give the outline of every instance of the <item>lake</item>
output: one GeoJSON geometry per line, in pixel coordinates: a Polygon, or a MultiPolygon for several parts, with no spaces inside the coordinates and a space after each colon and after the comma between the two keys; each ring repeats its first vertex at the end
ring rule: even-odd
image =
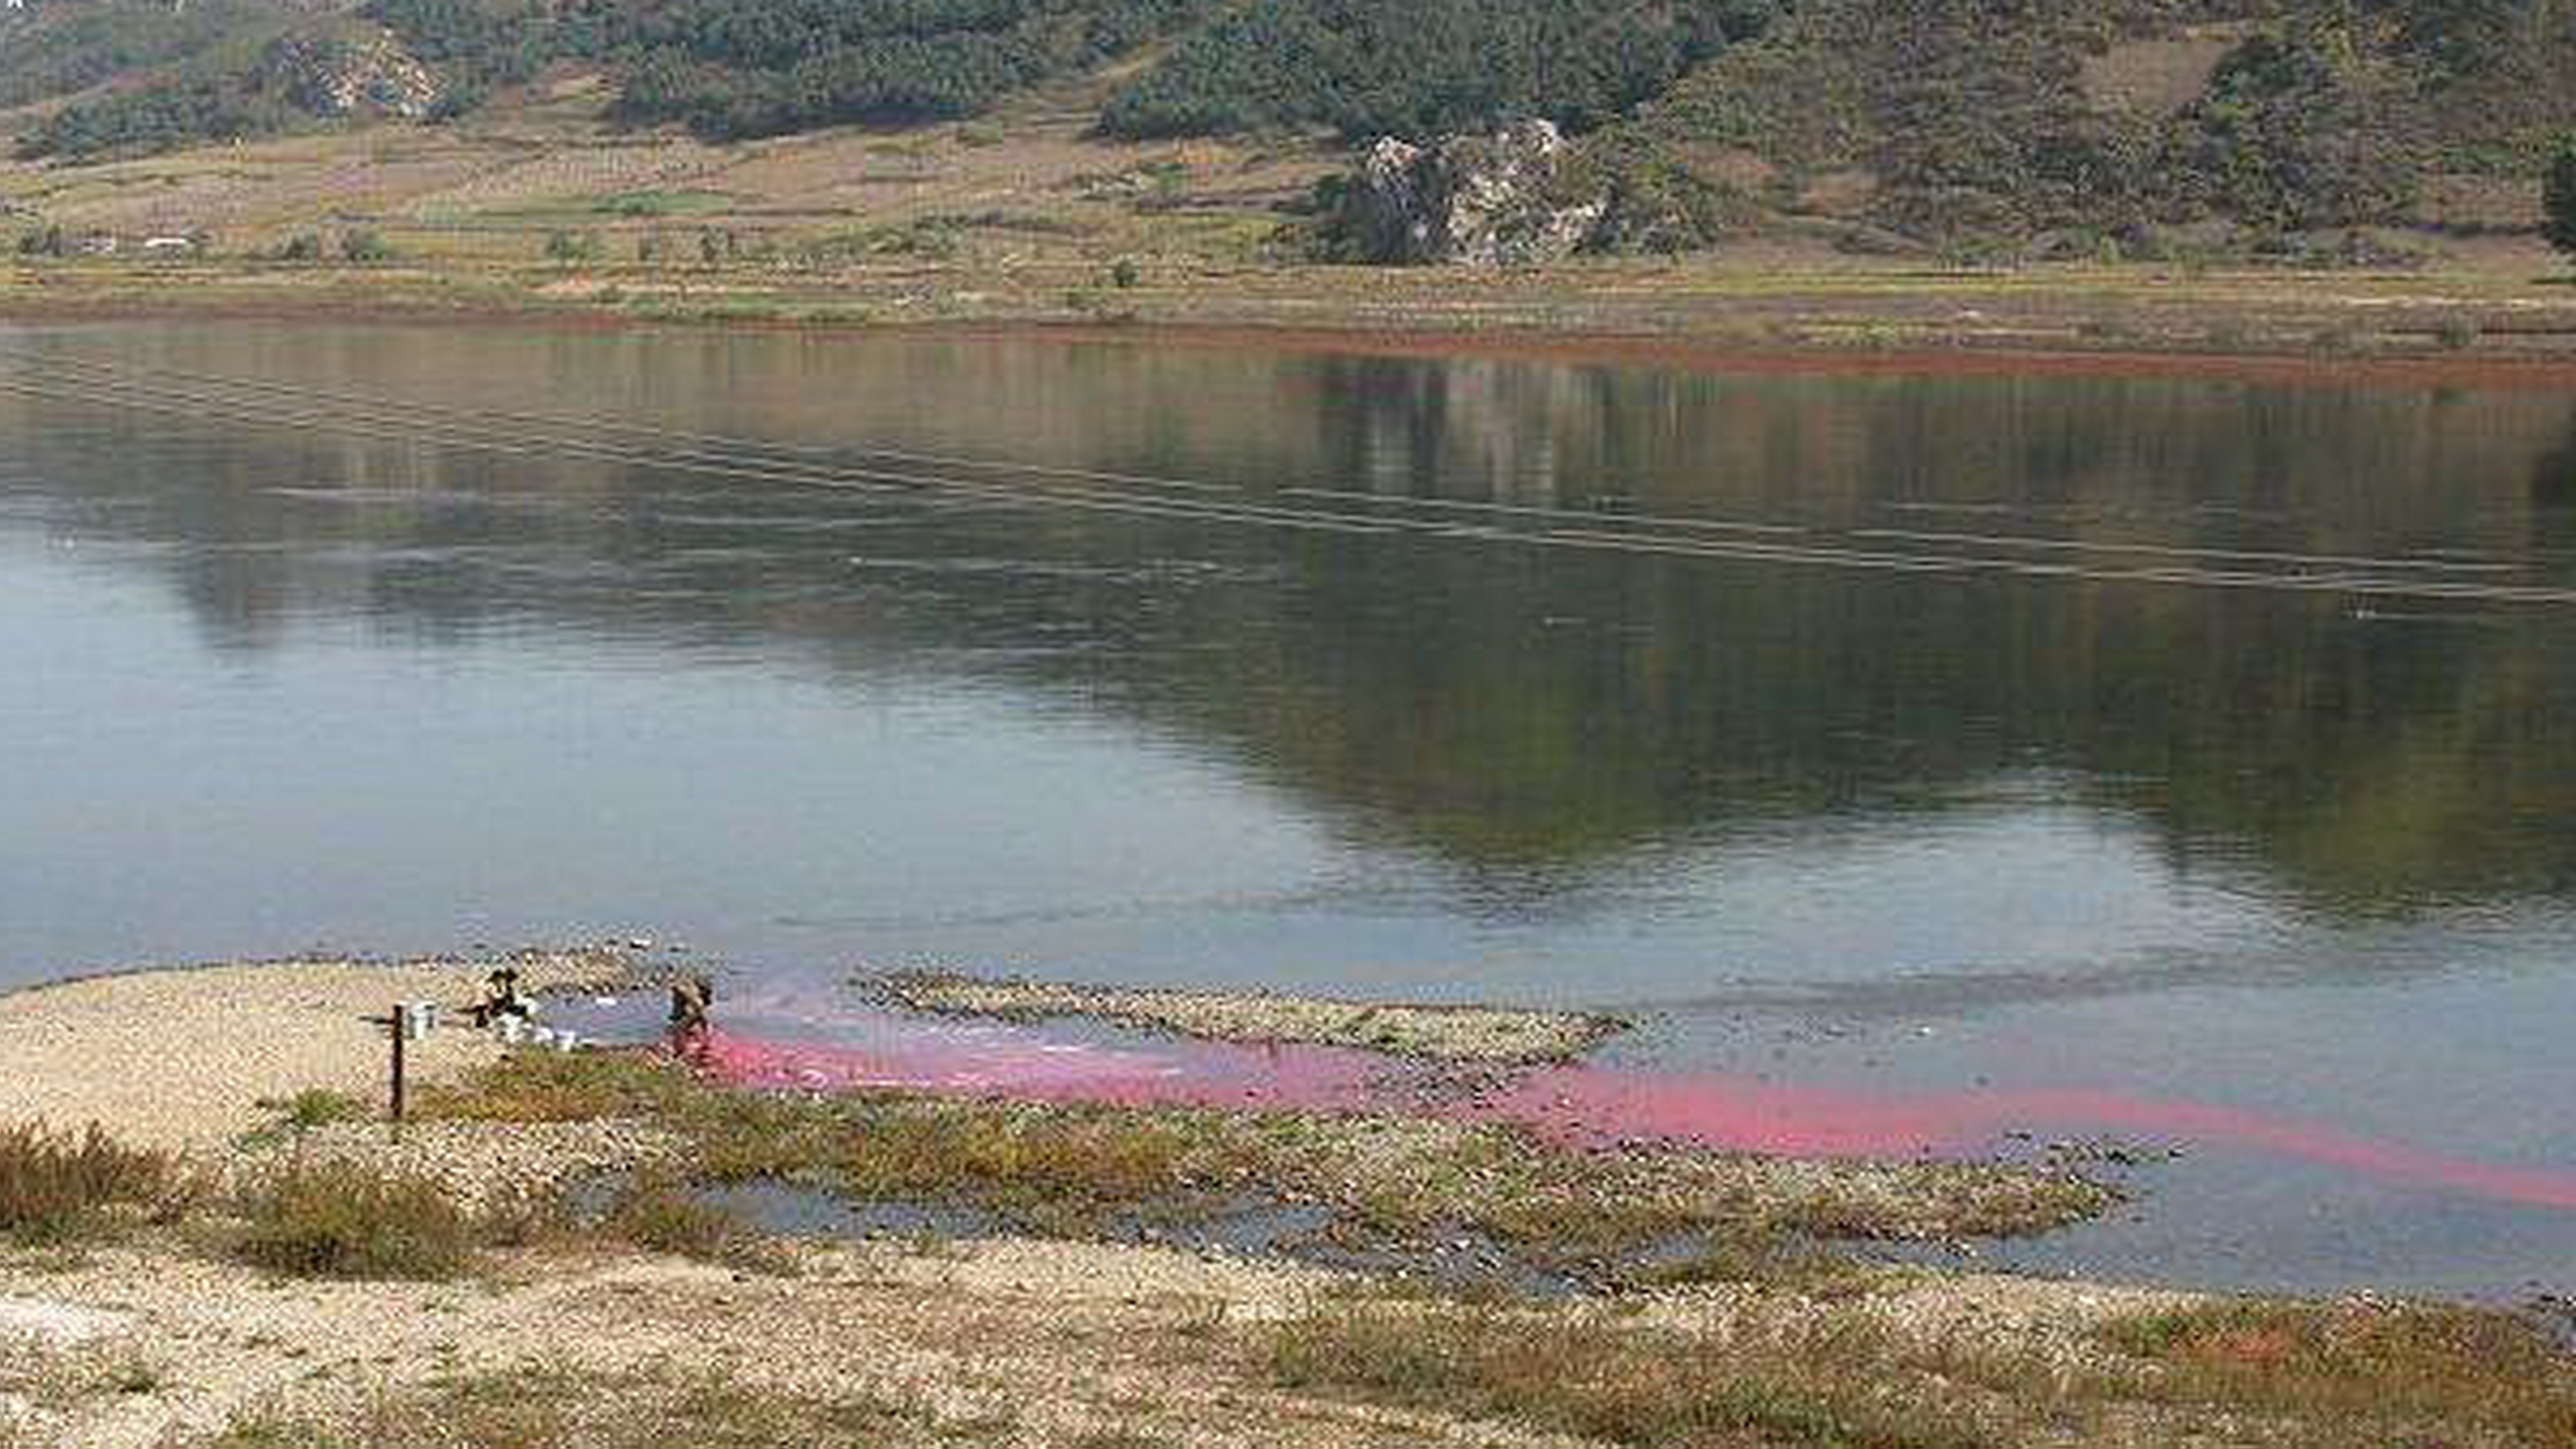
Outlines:
{"type": "Polygon", "coordinates": [[[2184,1149],[2124,1172],[2137,1201],[2114,1220],[1999,1252],[2010,1263],[2190,1281],[2521,1296],[2576,1272],[2576,392],[2380,378],[1633,365],[1091,338],[189,321],[0,329],[0,985],[131,964],[335,947],[391,953],[637,933],[686,941],[742,973],[750,1004],[828,1022],[854,970],[928,962],[1056,977],[1604,1007],[1641,1017],[1612,1060],[1647,1074],[1722,1074],[1822,1112],[1950,1102],[2000,1151],[2106,1133],[2184,1149]]]}

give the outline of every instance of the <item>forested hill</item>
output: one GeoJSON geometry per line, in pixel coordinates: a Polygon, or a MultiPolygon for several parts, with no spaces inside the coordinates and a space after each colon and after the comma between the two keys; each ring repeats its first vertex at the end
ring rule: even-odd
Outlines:
{"type": "Polygon", "coordinates": [[[720,142],[854,123],[896,127],[976,116],[1044,87],[1080,93],[1105,133],[1133,138],[1290,131],[1362,143],[1547,118],[1582,138],[1586,156],[1664,223],[1627,233],[1681,245],[1750,227],[1821,224],[1940,243],[2051,238],[2066,246],[2117,246],[2160,231],[2220,224],[2283,233],[2384,224],[2496,225],[2526,219],[2528,182],[2553,139],[2576,122],[2576,0],[354,0],[32,0],[0,15],[0,94],[20,157],[72,163],[308,127],[467,118],[538,76],[588,69],[607,79],[605,124],[680,127],[720,142]]]}

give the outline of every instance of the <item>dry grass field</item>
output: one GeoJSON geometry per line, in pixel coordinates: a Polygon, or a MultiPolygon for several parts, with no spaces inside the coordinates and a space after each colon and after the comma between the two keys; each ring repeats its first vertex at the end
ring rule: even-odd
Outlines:
{"type": "Polygon", "coordinates": [[[718,148],[676,133],[622,131],[606,121],[607,88],[597,74],[572,73],[450,127],[387,123],[95,165],[0,164],[0,199],[13,213],[69,228],[137,236],[207,234],[224,256],[274,249],[297,232],[365,227],[380,232],[402,255],[428,262],[477,265],[543,259],[548,238],[569,230],[595,242],[604,257],[631,259],[648,236],[678,242],[715,229],[767,256],[830,241],[847,250],[919,250],[1001,264],[1020,258],[1176,253],[1202,258],[1252,255],[1275,224],[1269,208],[1302,193],[1337,163],[1323,147],[1302,143],[1127,143],[1093,136],[1094,92],[1107,78],[1025,98],[987,119],[897,132],[847,128],[718,148]]]}

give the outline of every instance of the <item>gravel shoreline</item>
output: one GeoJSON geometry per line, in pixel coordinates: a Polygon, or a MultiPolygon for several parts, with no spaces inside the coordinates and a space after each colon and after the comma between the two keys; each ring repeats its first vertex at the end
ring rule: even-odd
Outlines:
{"type": "MultiPolygon", "coordinates": [[[[670,1420],[671,1437],[584,1437],[596,1422],[663,1427],[635,1394],[734,1406],[821,1405],[811,1423],[866,1424],[879,1442],[1046,1449],[1149,1445],[1220,1449],[1359,1449],[1395,1442],[1474,1449],[1559,1449],[1572,1441],[1535,1410],[1384,1400],[1275,1367],[1282,1333],[1324,1340],[1374,1320],[1468,1335],[1501,1320],[1529,1336],[1625,1334],[1617,1365],[1768,1364],[1796,1424],[1820,1423],[1809,1408],[1876,1404],[2003,1415],[1999,1446],[2307,1443],[2344,1401],[2262,1395],[2201,1405],[2162,1387],[2198,1360],[2156,1355],[2163,1335],[2201,1335],[2231,1355],[2310,1331],[2415,1347],[2396,1372],[2419,1418],[2460,1404],[2426,1388],[2428,1372],[2468,1374],[2467,1350],[2417,1337],[2465,1320],[2369,1300],[2234,1308],[2187,1292],[1873,1265],[1853,1272],[1716,1275],[1571,1303],[1449,1301],[1406,1282],[1203,1248],[923,1234],[841,1243],[783,1242],[781,1267],[757,1272],[602,1238],[496,1251],[468,1275],[432,1283],[282,1278],[227,1255],[197,1222],[91,1243],[0,1242],[0,1449],[195,1449],[258,1443],[398,1449],[525,1443],[622,1449],[682,1439],[715,1423],[670,1420]],[[568,1429],[554,1437],[456,1439],[438,1413],[544,1392],[568,1429]],[[370,1413],[418,1405],[423,1432],[370,1437],[370,1413]]],[[[99,1124],[121,1137],[220,1164],[256,1163],[277,1115],[258,1103],[318,1087],[375,1098],[386,1052],[372,1016],[401,998],[467,1004],[491,960],[303,960],[90,978],[0,996],[0,1123],[99,1124]]],[[[350,1121],[267,1138],[265,1151],[339,1157],[435,1181],[461,1200],[688,1152],[683,1119],[532,1116],[526,1120],[422,1118],[397,1135],[350,1121]]],[[[532,989],[629,988],[640,979],[622,952],[589,949],[511,957],[532,989]]],[[[458,1076],[504,1052],[488,1035],[450,1027],[420,1045],[424,1081],[458,1076]]],[[[1358,1187],[1398,1192],[1433,1186],[1399,1154],[1372,1165],[1361,1153],[1358,1187]]],[[[2332,1368],[2264,1358],[2297,1393],[2341,1391],[2332,1368]]],[[[1758,1182],[1703,1183],[1767,1220],[1758,1182]]],[[[2531,1442],[2484,1432],[2442,1442],[2494,1449],[2531,1442]]],[[[1794,1176],[1843,1170],[1772,1159],[1761,1170],[1794,1176]]],[[[1470,1157],[1473,1181],[1510,1166],[1470,1157]]],[[[1456,1129],[1396,1122],[1379,1135],[1456,1129]]]]}
{"type": "MultiPolygon", "coordinates": [[[[194,1153],[223,1148],[262,1124],[268,1113],[258,1104],[319,1088],[381,1104],[386,1095],[387,1049],[383,1029],[367,1021],[405,1000],[429,1000],[459,1012],[480,997],[485,974],[504,959],[519,971],[524,990],[625,989],[637,979],[634,963],[613,948],[515,952],[504,958],[431,958],[394,962],[310,959],[132,971],[64,981],[0,995],[0,1127],[31,1121],[74,1130],[92,1122],[131,1145],[194,1153]]],[[[407,1076],[417,1084],[447,1080],[500,1057],[503,1046],[480,1032],[444,1028],[409,1046],[407,1076]]]]}
{"type": "Polygon", "coordinates": [[[1630,1025],[1608,1014],[1468,1005],[1367,1002],[1269,992],[1137,988],[980,977],[944,972],[902,972],[873,979],[875,993],[896,1007],[927,1014],[1014,1020],[1077,1017],[1209,1040],[1245,1043],[1289,1043],[1374,1051],[1434,1061],[1495,1066],[1529,1065],[1570,1060],[1630,1025]]]}

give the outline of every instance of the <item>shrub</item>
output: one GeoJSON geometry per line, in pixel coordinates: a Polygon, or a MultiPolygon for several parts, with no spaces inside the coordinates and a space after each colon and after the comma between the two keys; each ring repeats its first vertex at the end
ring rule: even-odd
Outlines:
{"type": "Polygon", "coordinates": [[[345,233],[340,240],[340,254],[344,261],[363,264],[389,260],[393,254],[391,247],[378,232],[371,229],[360,229],[345,233]]]}
{"type": "Polygon", "coordinates": [[[237,1208],[244,1221],[236,1247],[240,1258],[257,1266],[296,1276],[355,1279],[439,1279],[456,1276],[474,1264],[475,1229],[469,1217],[436,1185],[421,1179],[389,1176],[346,1163],[312,1165],[297,1162],[247,1188],[237,1208]]]}
{"type": "Polygon", "coordinates": [[[2549,243],[2563,254],[2576,258],[2576,136],[2563,141],[2553,156],[2544,176],[2543,195],[2543,235],[2549,243]]]}
{"type": "Polygon", "coordinates": [[[548,260],[563,263],[574,263],[592,260],[600,256],[600,247],[596,238],[585,233],[558,230],[549,234],[544,245],[544,255],[548,260]]]}
{"type": "Polygon", "coordinates": [[[122,1147],[94,1124],[83,1134],[57,1133],[32,1125],[0,1129],[0,1236],[24,1243],[56,1243],[100,1231],[117,1207],[152,1208],[173,1192],[177,1178],[174,1164],[166,1155],[122,1147]]]}
{"type": "Polygon", "coordinates": [[[281,261],[307,262],[321,260],[324,254],[324,246],[320,236],[313,233],[299,233],[286,241],[276,254],[281,261]]]}

